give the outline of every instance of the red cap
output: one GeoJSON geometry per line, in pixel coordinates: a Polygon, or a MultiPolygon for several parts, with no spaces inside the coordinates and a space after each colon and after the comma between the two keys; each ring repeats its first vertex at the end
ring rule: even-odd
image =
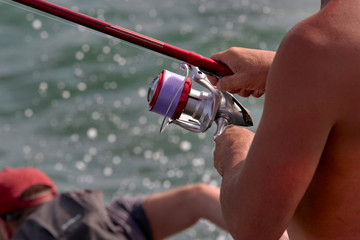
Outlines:
{"type": "Polygon", "coordinates": [[[47,175],[41,171],[35,168],[28,167],[24,168],[7,168],[9,167],[3,169],[0,173],[0,215],[3,215],[19,209],[34,206],[50,200],[58,193],[57,189],[55,185],[47,175]],[[21,199],[21,196],[25,190],[36,185],[43,185],[51,187],[51,191],[46,191],[28,199],[21,199]]]}

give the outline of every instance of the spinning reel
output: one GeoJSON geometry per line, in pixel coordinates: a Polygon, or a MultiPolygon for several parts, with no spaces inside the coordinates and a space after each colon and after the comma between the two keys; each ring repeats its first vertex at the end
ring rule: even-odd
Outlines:
{"type": "Polygon", "coordinates": [[[209,129],[214,121],[217,123],[217,129],[214,135],[214,139],[224,131],[225,127],[231,124],[241,126],[252,126],[253,122],[248,110],[242,106],[240,102],[235,99],[233,95],[227,92],[218,91],[209,81],[205,74],[196,67],[183,63],[180,68],[188,73],[184,76],[165,70],[163,70],[151,83],[148,90],[147,98],[149,105],[149,110],[164,116],[160,131],[162,132],[168,124],[173,123],[187,130],[198,133],[204,132],[209,129]],[[209,91],[199,91],[192,88],[192,81],[196,82],[209,91]],[[192,73],[192,78],[188,78],[190,70],[192,73]]]}

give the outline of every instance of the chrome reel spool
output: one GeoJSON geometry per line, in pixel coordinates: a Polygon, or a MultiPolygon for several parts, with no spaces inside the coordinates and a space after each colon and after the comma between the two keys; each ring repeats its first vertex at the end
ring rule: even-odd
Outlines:
{"type": "Polygon", "coordinates": [[[217,129],[214,135],[214,139],[221,134],[227,125],[249,126],[253,126],[253,121],[247,109],[231,94],[227,92],[218,91],[209,81],[205,74],[196,67],[183,63],[181,68],[187,72],[185,77],[167,70],[163,70],[151,83],[148,90],[148,94],[147,98],[150,110],[164,116],[160,131],[162,132],[168,124],[173,123],[187,130],[198,133],[204,132],[209,129],[214,121],[217,123],[217,129]],[[209,91],[198,91],[192,87],[192,82],[196,82],[209,91]],[[192,75],[191,80],[188,76],[191,71],[192,75]]]}

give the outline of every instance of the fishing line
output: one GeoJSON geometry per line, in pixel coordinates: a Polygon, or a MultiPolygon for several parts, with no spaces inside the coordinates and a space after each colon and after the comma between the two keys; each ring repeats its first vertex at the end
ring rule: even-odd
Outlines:
{"type": "Polygon", "coordinates": [[[4,0],[0,0],[3,3],[16,8],[24,10],[27,12],[42,16],[43,17],[68,25],[77,29],[81,32],[80,28],[84,30],[84,32],[96,34],[96,35],[104,37],[111,40],[115,40],[119,41],[123,44],[133,47],[139,50],[145,50],[146,52],[155,54],[158,56],[164,57],[170,60],[180,62],[179,60],[170,57],[166,55],[161,54],[155,51],[140,46],[109,35],[92,29],[85,26],[79,25],[81,24],[76,24],[70,21],[67,21],[61,18],[55,17],[54,16],[38,10],[29,7],[14,3],[11,3],[4,0]]]}
{"type": "MultiPolygon", "coordinates": [[[[160,132],[164,132],[163,131],[168,124],[170,124],[170,119],[173,117],[176,110],[181,97],[180,90],[183,90],[188,78],[189,74],[189,67],[186,65],[181,66],[186,70],[186,75],[182,81],[180,76],[180,78],[175,77],[177,74],[171,78],[173,78],[172,82],[166,79],[170,79],[169,78],[165,79],[171,83],[168,85],[175,85],[175,89],[178,85],[179,79],[181,84],[178,88],[175,94],[167,90],[166,91],[167,97],[169,100],[169,97],[173,96],[173,97],[169,105],[165,114],[162,114],[165,116],[163,120],[160,128],[160,132]],[[170,109],[171,111],[173,107],[173,112],[169,115],[170,109]],[[173,104],[176,99],[176,103],[174,106],[173,104]]],[[[164,86],[167,83],[163,83],[164,86]]],[[[170,74],[173,75],[175,74],[170,74]]]]}
{"type": "MultiPolygon", "coordinates": [[[[83,27],[84,26],[78,25],[80,24],[75,24],[69,21],[64,21],[63,19],[54,17],[52,15],[46,14],[45,13],[32,8],[21,5],[16,4],[8,2],[7,2],[4,0],[0,0],[0,2],[26,11],[38,15],[45,17],[49,19],[55,20],[55,21],[63,23],[76,28],[79,26],[83,27]]],[[[110,37],[110,36],[103,34],[100,33],[91,29],[84,27],[86,30],[92,31],[93,32],[99,35],[107,36],[105,37],[110,37]]]]}

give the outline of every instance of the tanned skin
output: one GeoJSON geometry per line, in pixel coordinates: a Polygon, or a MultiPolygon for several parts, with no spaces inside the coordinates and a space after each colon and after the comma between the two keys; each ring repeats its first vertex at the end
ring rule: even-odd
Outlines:
{"type": "MultiPolygon", "coordinates": [[[[221,191],[221,200],[224,218],[229,230],[236,240],[248,239],[279,239],[287,228],[290,240],[360,240],[360,113],[359,109],[360,97],[360,0],[333,0],[322,2],[322,7],[319,12],[296,25],[284,38],[269,69],[266,80],[259,78],[265,85],[265,99],[263,115],[255,135],[244,128],[230,127],[216,139],[216,148],[214,154],[215,166],[223,179],[221,191]]],[[[226,51],[214,55],[213,58],[226,64],[236,72],[235,66],[240,63],[237,56],[226,51]]],[[[230,88],[226,78],[217,83],[225,90],[248,89],[251,93],[257,90],[250,88],[245,84],[230,88]]]]}

